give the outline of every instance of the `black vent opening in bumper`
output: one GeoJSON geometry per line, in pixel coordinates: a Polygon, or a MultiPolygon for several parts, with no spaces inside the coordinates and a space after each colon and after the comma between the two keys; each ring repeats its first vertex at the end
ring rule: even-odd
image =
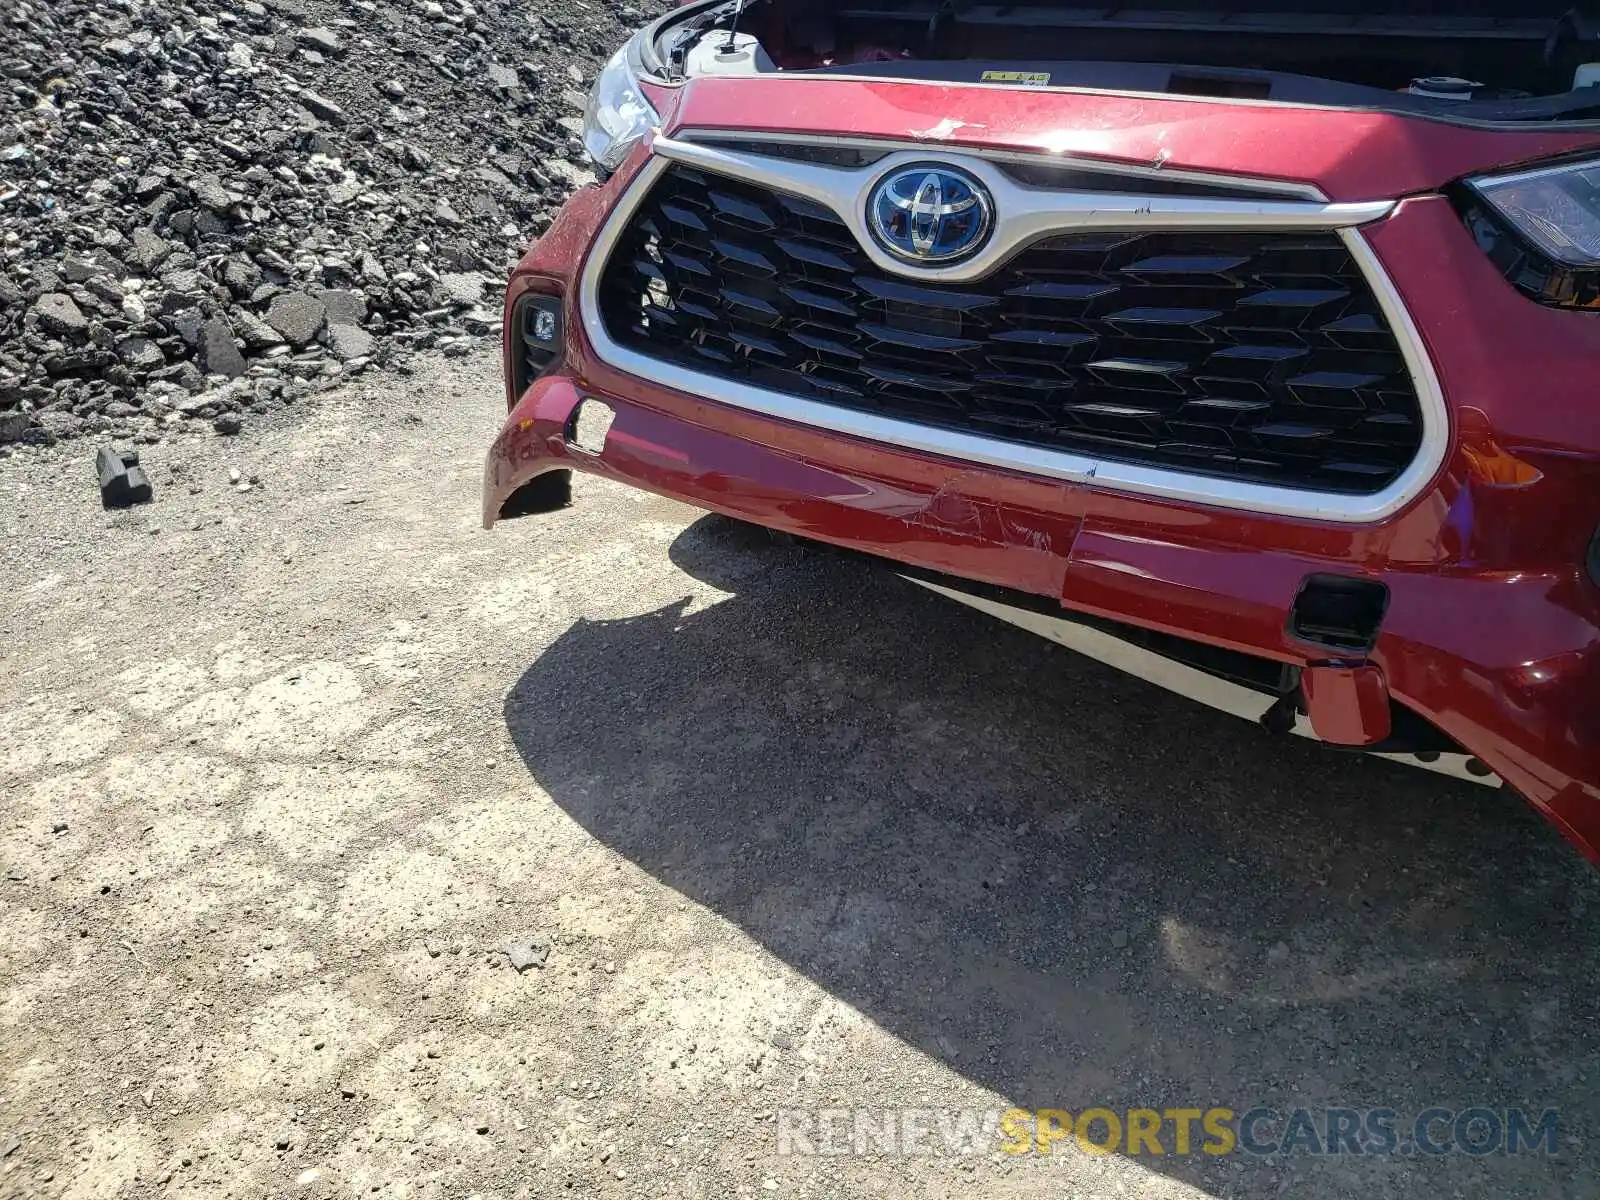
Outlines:
{"type": "Polygon", "coordinates": [[[1420,407],[1405,360],[1369,284],[1338,233],[1317,231],[1125,232],[1056,235],[1027,247],[984,279],[957,284],[918,281],[876,268],[837,215],[819,203],[674,163],[659,177],[611,251],[600,282],[600,312],[610,338],[636,352],[714,377],[845,408],[1014,443],[1234,479],[1328,492],[1372,495],[1390,484],[1417,455],[1423,433],[1420,407]]]}

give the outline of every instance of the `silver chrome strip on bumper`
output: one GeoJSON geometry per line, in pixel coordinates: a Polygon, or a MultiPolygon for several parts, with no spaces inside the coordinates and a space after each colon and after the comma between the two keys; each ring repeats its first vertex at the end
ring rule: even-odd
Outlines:
{"type": "Polygon", "coordinates": [[[1200,505],[1340,523],[1373,523],[1391,516],[1421,494],[1445,459],[1450,428],[1442,394],[1422,341],[1395,289],[1356,226],[1383,218],[1395,208],[1391,201],[1338,204],[1276,199],[1249,200],[1048,191],[1020,186],[982,157],[937,149],[897,151],[864,168],[843,168],[709,147],[656,135],[651,156],[608,217],[586,262],[579,291],[580,317],[597,358],[614,368],[685,393],[782,420],[943,457],[1048,478],[1200,505]],[[1216,230],[1269,228],[1336,231],[1361,267],[1388,318],[1413,380],[1424,425],[1420,449],[1410,465],[1385,490],[1365,495],[1316,492],[1145,466],[936,428],[769,391],[672,364],[617,344],[605,329],[599,306],[599,281],[614,245],[657,178],[676,161],[821,202],[841,217],[873,264],[898,275],[925,281],[965,281],[994,269],[1033,240],[1064,232],[1142,228],[1216,230]],[[1000,219],[989,245],[971,262],[929,271],[896,261],[876,246],[865,227],[865,195],[884,173],[930,157],[962,166],[992,189],[1000,219]]]}
{"type": "MultiPolygon", "coordinates": [[[[1047,639],[1124,672],[1219,711],[1256,723],[1275,702],[1275,698],[1217,677],[1120,638],[1111,633],[1065,618],[1053,617],[964,592],[909,575],[900,576],[910,582],[1047,639]]],[[[1467,766],[1476,759],[1463,753],[1442,753],[1428,760],[1412,754],[1379,752],[1372,755],[1491,787],[1502,787],[1502,780],[1492,772],[1476,773],[1467,766]]],[[[1312,740],[1319,740],[1304,715],[1297,715],[1293,732],[1312,740]]]]}

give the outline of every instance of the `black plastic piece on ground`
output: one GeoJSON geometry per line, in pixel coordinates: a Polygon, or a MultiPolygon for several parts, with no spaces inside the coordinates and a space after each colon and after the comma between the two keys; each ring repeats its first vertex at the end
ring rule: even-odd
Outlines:
{"type": "Polygon", "coordinates": [[[137,451],[119,452],[110,446],[104,446],[97,451],[96,465],[103,506],[107,508],[126,508],[137,504],[151,502],[154,489],[139,464],[137,451]]]}
{"type": "Polygon", "coordinates": [[[572,471],[563,469],[548,472],[528,481],[508,497],[501,507],[500,519],[505,520],[523,516],[556,511],[570,505],[572,498],[572,471]]]}

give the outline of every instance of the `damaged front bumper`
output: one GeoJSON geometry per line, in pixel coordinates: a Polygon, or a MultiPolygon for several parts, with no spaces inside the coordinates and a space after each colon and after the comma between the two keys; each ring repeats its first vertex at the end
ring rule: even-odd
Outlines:
{"type": "Polygon", "coordinates": [[[1600,775],[1595,769],[1592,698],[1600,687],[1594,615],[1566,605],[1561,582],[1546,575],[1508,576],[1407,569],[1364,570],[1349,559],[1258,547],[1240,536],[1247,520],[1218,514],[1140,511],[1091,502],[1063,512],[1061,487],[891,451],[751,417],[710,414],[692,397],[668,396],[640,381],[629,398],[563,375],[539,380],[519,401],[487,457],[482,504],[487,527],[518,488],[545,472],[566,468],[601,475],[722,513],[915,567],[913,577],[945,594],[1235,715],[1260,720],[1282,712],[1284,728],[1339,745],[1362,747],[1484,783],[1504,778],[1592,858],[1600,859],[1600,775]],[[1388,590],[1380,631],[1366,653],[1310,644],[1294,637],[1290,614],[1307,578],[1354,570],[1388,590]],[[1299,685],[1298,693],[1272,690],[1275,679],[1299,685]],[[1281,695],[1294,695],[1299,713],[1279,706],[1281,695]]]}
{"type": "Polygon", "coordinates": [[[1399,510],[1346,523],[1148,494],[1086,478],[1048,477],[839,432],[712,400],[605,361],[587,335],[580,297],[585,259],[645,155],[603,186],[581,192],[518,268],[508,292],[507,373],[515,381],[519,300],[532,295],[560,311],[560,354],[539,378],[511,386],[511,411],[484,464],[483,523],[491,527],[518,490],[552,470],[593,473],[755,523],[890,561],[923,585],[1233,714],[1337,745],[1385,754],[1478,781],[1510,784],[1595,862],[1600,852],[1600,593],[1584,569],[1584,551],[1600,517],[1600,417],[1591,406],[1588,364],[1600,360],[1600,333],[1586,315],[1542,310],[1507,288],[1469,241],[1449,203],[1438,196],[1406,201],[1362,232],[1427,347],[1450,415],[1439,468],[1399,510]]]}

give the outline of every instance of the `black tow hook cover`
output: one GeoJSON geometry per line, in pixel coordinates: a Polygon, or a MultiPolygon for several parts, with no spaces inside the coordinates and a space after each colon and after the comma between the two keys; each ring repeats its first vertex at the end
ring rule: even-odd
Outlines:
{"type": "Polygon", "coordinates": [[[96,464],[102,503],[105,508],[126,508],[136,504],[151,502],[154,489],[139,464],[139,457],[136,451],[119,452],[109,445],[97,450],[96,464]]]}

